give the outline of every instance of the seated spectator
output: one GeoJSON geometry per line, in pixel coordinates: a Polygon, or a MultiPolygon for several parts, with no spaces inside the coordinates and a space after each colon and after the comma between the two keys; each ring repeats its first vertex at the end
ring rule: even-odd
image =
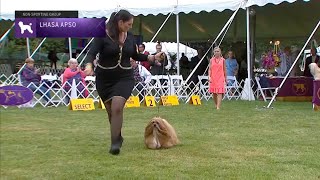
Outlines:
{"type": "MultiPolygon", "coordinates": [[[[151,54],[147,51],[145,51],[145,44],[140,44],[138,48],[139,52],[139,53],[147,55],[151,54]]],[[[140,64],[145,67],[148,71],[150,71],[150,67],[151,67],[150,63],[147,61],[141,61],[140,64]]]]}
{"type": "Polygon", "coordinates": [[[69,97],[71,96],[71,92],[70,90],[74,79],[77,86],[77,96],[79,96],[79,92],[81,93],[81,97],[83,97],[83,98],[88,96],[88,92],[85,88],[86,85],[85,80],[86,75],[85,72],[80,69],[80,67],[78,67],[78,63],[76,59],[72,58],[68,61],[68,68],[66,68],[63,74],[63,81],[62,83],[65,90],[66,92],[70,91],[68,92],[69,96],[66,96],[67,103],[69,103],[70,98],[69,97]]]}
{"type": "Polygon", "coordinates": [[[41,95],[39,96],[43,96],[47,103],[46,106],[52,106],[55,105],[50,102],[51,97],[50,92],[47,87],[43,84],[41,84],[41,76],[39,72],[40,69],[36,69],[34,66],[34,60],[31,58],[27,58],[25,61],[26,65],[23,69],[20,76],[21,82],[22,85],[29,88],[30,89],[35,93],[41,95]]]}
{"type": "Polygon", "coordinates": [[[151,76],[152,76],[150,72],[143,66],[139,64],[137,64],[137,62],[131,58],[130,61],[132,69],[133,67],[133,72],[136,85],[137,84],[138,84],[137,88],[139,91],[140,92],[139,97],[140,101],[142,100],[145,95],[145,91],[143,91],[144,87],[151,81],[151,76]]]}

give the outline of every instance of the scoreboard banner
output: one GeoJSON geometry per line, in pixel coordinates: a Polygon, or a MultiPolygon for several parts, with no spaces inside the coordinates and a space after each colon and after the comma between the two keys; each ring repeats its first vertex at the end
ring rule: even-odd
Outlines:
{"type": "Polygon", "coordinates": [[[105,24],[106,18],[15,18],[15,38],[21,38],[52,37],[59,38],[74,37],[105,37],[106,35],[105,28],[105,24]]]}

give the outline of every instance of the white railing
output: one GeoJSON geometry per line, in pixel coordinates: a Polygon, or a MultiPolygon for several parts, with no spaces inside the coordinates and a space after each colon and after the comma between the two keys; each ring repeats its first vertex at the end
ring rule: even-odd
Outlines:
{"type": "MultiPolygon", "coordinates": [[[[156,102],[159,102],[161,96],[172,95],[178,96],[180,103],[188,103],[188,101],[192,95],[199,95],[201,99],[207,101],[212,98],[208,91],[208,84],[207,79],[204,75],[199,82],[195,84],[194,82],[186,83],[181,76],[171,75],[160,75],[156,76],[153,76],[151,82],[147,84],[138,83],[133,87],[132,96],[141,96],[140,102],[144,102],[144,96],[150,95],[155,97],[156,102]]],[[[56,107],[61,105],[68,106],[71,95],[71,89],[72,85],[68,81],[61,85],[61,77],[54,76],[48,78],[47,76],[43,77],[47,81],[44,81],[38,86],[32,83],[28,85],[28,88],[32,89],[34,93],[34,97],[31,104],[32,107],[37,106],[41,106],[46,107],[50,105],[56,107]],[[50,95],[49,98],[45,94],[50,95]]],[[[88,76],[86,79],[86,85],[81,82],[76,84],[77,94],[77,98],[92,98],[95,102],[99,102],[99,96],[96,90],[95,81],[95,77],[88,76]]],[[[239,93],[241,93],[244,86],[244,81],[240,81],[237,85],[235,90],[230,90],[230,87],[226,87],[228,94],[226,94],[224,100],[235,100],[239,99],[239,93]],[[232,98],[233,92],[238,92],[233,94],[238,97],[232,98]]],[[[3,73],[0,77],[0,85],[19,84],[19,79],[17,75],[13,74],[7,77],[3,73]]]]}

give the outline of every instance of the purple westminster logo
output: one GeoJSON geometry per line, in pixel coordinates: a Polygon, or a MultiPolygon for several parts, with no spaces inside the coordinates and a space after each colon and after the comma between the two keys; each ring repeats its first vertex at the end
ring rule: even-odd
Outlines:
{"type": "Polygon", "coordinates": [[[15,21],[15,38],[36,37],[54,37],[58,38],[75,37],[106,37],[105,26],[105,18],[17,18],[15,21]]]}
{"type": "Polygon", "coordinates": [[[9,85],[7,86],[1,86],[0,89],[0,105],[11,106],[21,105],[26,103],[32,100],[33,98],[33,93],[30,89],[23,86],[15,85],[9,85]]]}

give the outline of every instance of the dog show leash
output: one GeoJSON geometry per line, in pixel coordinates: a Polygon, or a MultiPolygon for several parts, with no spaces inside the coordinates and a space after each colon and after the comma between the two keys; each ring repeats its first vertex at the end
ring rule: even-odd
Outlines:
{"type": "MultiPolygon", "coordinates": [[[[165,64],[164,66],[166,59],[167,61],[166,55],[162,54],[160,57],[162,58],[160,59],[163,59],[162,63],[163,69],[162,67],[161,79],[163,79],[165,68],[165,64]]],[[[158,117],[160,117],[160,108],[161,94],[160,97],[159,103],[157,109],[158,117]]],[[[162,91],[163,87],[161,82],[158,78],[160,86],[160,90],[162,91]]]]}

